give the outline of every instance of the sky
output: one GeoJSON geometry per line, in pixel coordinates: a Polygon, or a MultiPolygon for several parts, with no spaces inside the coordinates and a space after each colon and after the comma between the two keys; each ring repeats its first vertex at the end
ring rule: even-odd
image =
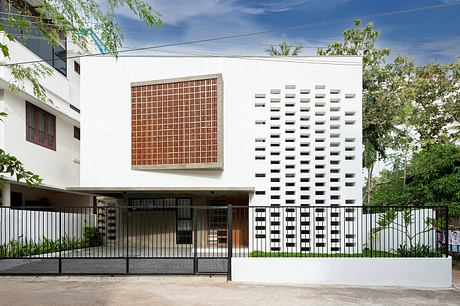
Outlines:
{"type": "Polygon", "coordinates": [[[418,64],[433,62],[449,63],[458,60],[460,55],[460,0],[276,0],[256,0],[252,1],[230,0],[144,0],[162,14],[163,26],[159,29],[148,27],[126,10],[121,10],[117,18],[124,31],[124,46],[128,48],[150,46],[223,36],[278,29],[277,31],[261,35],[165,48],[140,52],[144,54],[159,54],[160,49],[167,54],[177,52],[184,54],[266,55],[265,50],[272,44],[277,44],[284,41],[292,45],[305,45],[301,55],[315,55],[317,48],[341,39],[344,29],[352,26],[354,18],[387,12],[443,4],[453,4],[446,7],[395,15],[366,18],[362,22],[373,22],[376,29],[382,33],[378,41],[378,46],[392,48],[392,56],[401,55],[411,56],[418,64]],[[285,28],[303,26],[292,30],[285,28]],[[324,22],[324,25],[313,25],[324,22]]]}

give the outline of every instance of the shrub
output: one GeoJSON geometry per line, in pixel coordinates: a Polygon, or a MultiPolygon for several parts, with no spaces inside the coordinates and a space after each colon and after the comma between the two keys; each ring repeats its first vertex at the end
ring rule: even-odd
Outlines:
{"type": "Polygon", "coordinates": [[[102,235],[99,231],[97,227],[93,227],[85,226],[84,229],[83,236],[83,240],[85,245],[90,247],[94,247],[102,245],[103,241],[102,235]]]}
{"type": "Polygon", "coordinates": [[[441,250],[437,249],[434,249],[427,245],[423,245],[419,244],[414,246],[407,246],[405,243],[404,245],[400,245],[398,249],[396,251],[397,256],[402,257],[440,257],[442,254],[441,250]]]}
{"type": "Polygon", "coordinates": [[[25,239],[23,240],[12,240],[8,243],[0,246],[0,258],[10,258],[27,257],[42,254],[79,249],[89,247],[101,246],[103,242],[103,239],[101,234],[96,227],[85,226],[83,232],[83,239],[71,238],[67,235],[62,236],[60,239],[52,240],[46,237],[42,237],[42,239],[36,242],[25,239]]]}

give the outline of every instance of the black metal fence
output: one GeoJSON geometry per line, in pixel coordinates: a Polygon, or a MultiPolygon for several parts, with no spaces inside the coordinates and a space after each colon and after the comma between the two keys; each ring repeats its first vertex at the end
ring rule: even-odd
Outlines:
{"type": "Polygon", "coordinates": [[[422,208],[406,207],[270,207],[226,206],[192,206],[190,201],[185,199],[172,206],[159,206],[152,202],[140,202],[131,206],[38,208],[34,207],[9,208],[0,206],[0,274],[193,274],[231,274],[231,257],[434,257],[445,256],[448,250],[445,241],[448,228],[447,207],[426,207],[422,208]]]}
{"type": "Polygon", "coordinates": [[[448,246],[445,242],[448,229],[448,207],[407,207],[387,206],[383,207],[361,206],[342,206],[338,207],[324,206],[308,207],[234,207],[235,213],[245,213],[249,209],[250,227],[250,251],[244,254],[251,257],[442,257],[448,254],[448,246]]]}

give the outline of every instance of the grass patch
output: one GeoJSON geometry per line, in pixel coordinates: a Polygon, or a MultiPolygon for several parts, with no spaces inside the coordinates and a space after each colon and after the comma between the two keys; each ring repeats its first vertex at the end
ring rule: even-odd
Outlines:
{"type": "Polygon", "coordinates": [[[328,257],[333,258],[348,257],[346,258],[352,257],[356,257],[360,258],[367,257],[365,258],[376,257],[398,257],[398,255],[394,253],[387,252],[381,251],[373,251],[372,253],[368,250],[363,250],[363,252],[358,254],[336,253],[331,254],[319,253],[294,252],[275,252],[253,251],[250,253],[250,257],[319,257],[324,258],[328,257]]]}

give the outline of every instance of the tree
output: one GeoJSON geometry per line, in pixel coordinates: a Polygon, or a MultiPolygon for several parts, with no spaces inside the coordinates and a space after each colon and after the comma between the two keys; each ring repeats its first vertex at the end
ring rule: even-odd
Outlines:
{"type": "Polygon", "coordinates": [[[281,42],[278,46],[272,46],[269,48],[265,50],[265,52],[272,56],[298,56],[301,51],[303,47],[301,46],[293,46],[289,45],[285,42],[281,42]]]}
{"type": "MultiPolygon", "coordinates": [[[[71,36],[72,41],[88,52],[88,44],[87,37],[81,34],[90,28],[99,35],[109,54],[116,56],[118,48],[122,46],[123,34],[121,27],[116,23],[115,16],[116,10],[124,7],[128,9],[149,26],[161,27],[160,14],[149,5],[141,0],[107,0],[105,8],[101,8],[99,0],[49,0],[33,1],[38,5],[34,7],[30,6],[31,1],[20,0],[1,0],[0,5],[0,10],[3,14],[0,20],[0,31],[4,31],[9,41],[25,41],[32,32],[42,32],[46,41],[50,44],[56,46],[62,37],[71,36]]],[[[10,86],[11,92],[17,92],[24,89],[24,82],[31,82],[35,97],[39,100],[44,101],[46,97],[46,91],[40,83],[41,78],[52,76],[54,70],[41,62],[32,64],[2,65],[10,68],[14,81],[10,86]]],[[[26,170],[18,159],[4,151],[0,149],[0,174],[7,174],[19,180],[25,180],[28,184],[36,185],[41,183],[41,179],[36,175],[26,170]]],[[[10,58],[10,51],[6,43],[0,42],[0,48],[5,58],[10,58]]],[[[0,175],[0,185],[5,183],[4,177],[0,175]]],[[[5,117],[7,113],[0,113],[1,117],[5,117]]]]}
{"type": "Polygon", "coordinates": [[[408,166],[408,171],[405,186],[402,179],[403,172],[402,167],[397,165],[391,170],[386,170],[382,172],[374,191],[372,205],[378,205],[382,206],[389,205],[414,206],[422,207],[425,206],[448,206],[450,217],[460,217],[460,146],[452,143],[436,143],[415,153],[408,166]]]}
{"type": "Polygon", "coordinates": [[[430,63],[430,64],[414,68],[410,76],[410,85],[406,88],[408,100],[410,98],[410,112],[407,113],[407,123],[413,130],[419,142],[419,147],[428,147],[436,143],[442,143],[459,140],[460,132],[458,128],[460,121],[460,63],[450,64],[444,64],[430,63]]]}
{"type": "Polygon", "coordinates": [[[374,165],[378,159],[386,157],[386,150],[389,146],[391,139],[391,134],[394,130],[400,109],[404,102],[399,95],[401,89],[404,88],[406,67],[409,63],[406,58],[398,57],[391,63],[387,63],[387,58],[390,54],[390,49],[386,48],[380,49],[375,46],[380,34],[370,22],[362,29],[360,19],[356,19],[353,27],[345,30],[343,34],[343,42],[333,42],[325,48],[318,48],[317,53],[322,56],[337,55],[358,55],[362,57],[363,65],[363,142],[364,146],[363,159],[363,166],[368,169],[367,186],[367,201],[370,202],[372,187],[372,174],[374,165]]]}

